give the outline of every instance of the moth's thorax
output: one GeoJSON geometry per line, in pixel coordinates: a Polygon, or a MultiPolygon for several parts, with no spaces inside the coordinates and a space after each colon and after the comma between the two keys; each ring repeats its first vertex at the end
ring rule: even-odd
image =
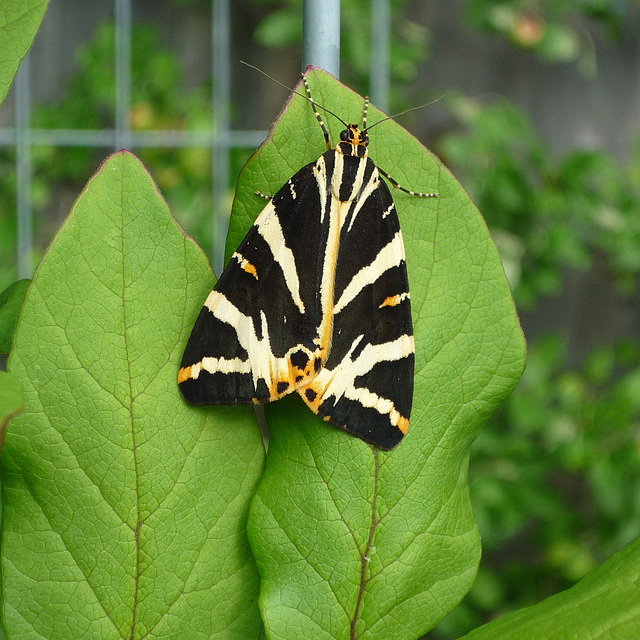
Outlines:
{"type": "MultiPolygon", "coordinates": [[[[379,181],[379,175],[377,169],[371,159],[366,155],[362,157],[352,154],[344,154],[337,147],[335,150],[326,152],[316,165],[316,172],[329,188],[326,193],[331,194],[335,206],[347,205],[347,209],[353,201],[360,199],[364,191],[376,187],[379,181]]],[[[346,210],[342,213],[346,215],[346,210]]],[[[340,218],[342,214],[336,217],[340,218]]]]}
{"type": "Polygon", "coordinates": [[[365,158],[369,155],[367,147],[369,143],[369,138],[367,133],[359,128],[357,124],[350,124],[347,129],[343,130],[340,135],[340,141],[336,147],[336,151],[341,154],[347,156],[353,156],[361,158],[365,158]]]}

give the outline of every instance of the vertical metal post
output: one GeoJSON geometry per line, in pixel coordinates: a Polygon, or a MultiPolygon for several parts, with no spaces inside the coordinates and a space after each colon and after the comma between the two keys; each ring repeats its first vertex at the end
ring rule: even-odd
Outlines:
{"type": "Polygon", "coordinates": [[[303,5],[303,70],[309,65],[320,66],[338,79],[340,74],[340,0],[304,0],[303,5]]]}
{"type": "Polygon", "coordinates": [[[33,234],[31,189],[32,185],[32,158],[30,122],[31,118],[31,97],[30,90],[31,68],[30,55],[27,55],[21,65],[16,78],[16,97],[15,101],[16,117],[17,192],[17,242],[18,274],[19,278],[30,278],[32,274],[33,234]]]}
{"type": "Polygon", "coordinates": [[[131,147],[130,122],[131,92],[132,79],[131,68],[131,49],[132,11],[131,0],[115,0],[115,89],[116,93],[115,100],[115,150],[131,147]]]}
{"type": "Polygon", "coordinates": [[[229,142],[230,62],[230,13],[229,0],[212,0],[212,77],[213,81],[212,98],[212,121],[213,129],[212,168],[213,237],[213,247],[212,264],[217,275],[221,274],[224,264],[225,242],[229,216],[228,205],[228,196],[230,169],[229,142]]]}
{"type": "Polygon", "coordinates": [[[370,60],[371,64],[370,73],[370,95],[372,103],[382,110],[388,113],[389,107],[390,65],[390,35],[391,21],[389,0],[373,0],[371,6],[371,25],[372,29],[371,38],[372,43],[370,60]]]}

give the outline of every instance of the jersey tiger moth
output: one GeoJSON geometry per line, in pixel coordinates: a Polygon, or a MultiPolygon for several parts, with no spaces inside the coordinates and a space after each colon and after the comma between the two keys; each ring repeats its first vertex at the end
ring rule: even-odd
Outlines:
{"type": "Polygon", "coordinates": [[[438,194],[410,192],[377,167],[368,155],[369,131],[377,123],[367,127],[368,102],[365,98],[362,128],[341,121],[345,127],[335,148],[303,75],[307,96],[326,139],[327,151],[293,175],[268,202],[229,261],[197,318],[183,356],[178,380],[183,397],[192,404],[245,404],[270,402],[296,390],[312,411],[336,426],[386,451],[396,446],[408,430],[413,394],[414,346],[409,287],[402,236],[394,201],[381,173],[397,188],[419,198],[438,194]]]}

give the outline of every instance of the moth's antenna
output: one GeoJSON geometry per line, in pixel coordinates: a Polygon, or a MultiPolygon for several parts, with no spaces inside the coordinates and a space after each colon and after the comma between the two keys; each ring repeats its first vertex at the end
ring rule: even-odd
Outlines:
{"type": "Polygon", "coordinates": [[[241,63],[257,71],[277,84],[302,98],[331,115],[341,122],[348,129],[348,124],[342,120],[339,116],[328,109],[317,103],[308,97],[296,91],[290,87],[284,84],[265,72],[259,68],[247,62],[240,60],[241,63]]]}
{"type": "Polygon", "coordinates": [[[452,93],[453,92],[449,91],[441,96],[427,103],[407,109],[405,110],[390,116],[388,116],[376,122],[370,126],[364,129],[368,132],[372,128],[388,120],[394,119],[407,113],[413,111],[432,105],[438,102],[452,93]]]}

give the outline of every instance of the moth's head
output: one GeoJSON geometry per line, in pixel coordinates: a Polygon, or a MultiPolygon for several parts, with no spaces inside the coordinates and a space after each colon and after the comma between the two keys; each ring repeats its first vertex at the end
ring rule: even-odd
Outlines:
{"type": "Polygon", "coordinates": [[[367,147],[369,143],[369,138],[366,130],[361,130],[357,124],[351,124],[340,133],[340,142],[337,146],[337,150],[344,155],[348,155],[360,157],[366,157],[368,154],[367,147]]]}

